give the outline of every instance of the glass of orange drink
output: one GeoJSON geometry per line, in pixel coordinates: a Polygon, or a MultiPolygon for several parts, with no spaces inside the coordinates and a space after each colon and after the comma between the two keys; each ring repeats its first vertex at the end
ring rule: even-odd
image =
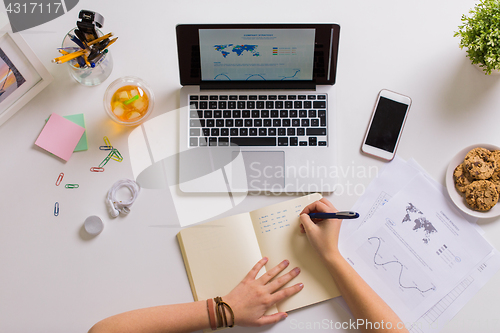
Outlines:
{"type": "Polygon", "coordinates": [[[120,124],[131,126],[139,125],[147,119],[153,110],[154,102],[154,96],[152,91],[149,87],[146,82],[139,78],[130,76],[120,78],[111,83],[104,94],[104,106],[107,113],[113,120],[120,124]]]}

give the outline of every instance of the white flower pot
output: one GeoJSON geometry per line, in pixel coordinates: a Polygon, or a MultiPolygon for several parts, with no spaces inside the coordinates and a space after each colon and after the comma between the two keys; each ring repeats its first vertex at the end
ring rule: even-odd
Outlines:
{"type": "MultiPolygon", "coordinates": [[[[484,71],[482,67],[481,68],[479,64],[474,64],[472,65],[484,74],[487,75],[486,71],[485,73],[484,71]]],[[[491,73],[491,75],[500,75],[500,71],[498,70],[492,70],[491,73]]]]}

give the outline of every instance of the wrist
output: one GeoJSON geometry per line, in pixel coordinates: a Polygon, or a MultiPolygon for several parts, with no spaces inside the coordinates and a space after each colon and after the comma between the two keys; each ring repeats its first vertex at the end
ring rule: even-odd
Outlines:
{"type": "Polygon", "coordinates": [[[233,327],[235,323],[233,310],[229,304],[225,302],[223,298],[219,297],[215,297],[214,299],[207,299],[207,306],[209,314],[210,323],[212,330],[223,327],[233,327]]]}
{"type": "Polygon", "coordinates": [[[325,264],[330,265],[334,265],[344,260],[345,260],[338,249],[333,250],[322,253],[322,255],[321,256],[325,264]]]}

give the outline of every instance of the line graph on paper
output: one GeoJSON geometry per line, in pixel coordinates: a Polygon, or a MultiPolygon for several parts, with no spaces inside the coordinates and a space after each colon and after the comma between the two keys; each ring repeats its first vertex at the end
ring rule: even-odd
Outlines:
{"type": "Polygon", "coordinates": [[[378,242],[378,246],[375,252],[373,259],[373,263],[378,266],[382,266],[394,264],[400,266],[400,270],[398,282],[400,287],[404,289],[413,289],[417,290],[421,293],[425,293],[436,289],[434,286],[426,289],[421,289],[416,285],[405,286],[402,282],[402,276],[405,266],[403,263],[396,259],[395,260],[391,260],[384,262],[376,262],[378,261],[380,246],[382,242],[382,240],[378,237],[371,237],[367,239],[370,240],[377,240],[378,242]]]}
{"type": "Polygon", "coordinates": [[[436,290],[436,286],[424,271],[419,263],[410,257],[412,256],[406,253],[385,230],[379,229],[374,236],[368,238],[357,250],[358,255],[368,264],[373,274],[377,275],[393,294],[394,292],[411,310],[436,290]]]}

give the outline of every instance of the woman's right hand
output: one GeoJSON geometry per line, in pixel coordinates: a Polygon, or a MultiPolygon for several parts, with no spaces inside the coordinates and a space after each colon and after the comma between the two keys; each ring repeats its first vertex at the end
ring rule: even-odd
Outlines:
{"type": "Polygon", "coordinates": [[[339,212],[327,199],[323,198],[306,206],[300,214],[301,228],[301,232],[306,234],[310,242],[321,257],[325,260],[340,254],[338,248],[338,240],[341,224],[341,220],[337,219],[327,219],[329,220],[315,219],[312,221],[308,214],[316,212],[327,213],[339,212]]]}

